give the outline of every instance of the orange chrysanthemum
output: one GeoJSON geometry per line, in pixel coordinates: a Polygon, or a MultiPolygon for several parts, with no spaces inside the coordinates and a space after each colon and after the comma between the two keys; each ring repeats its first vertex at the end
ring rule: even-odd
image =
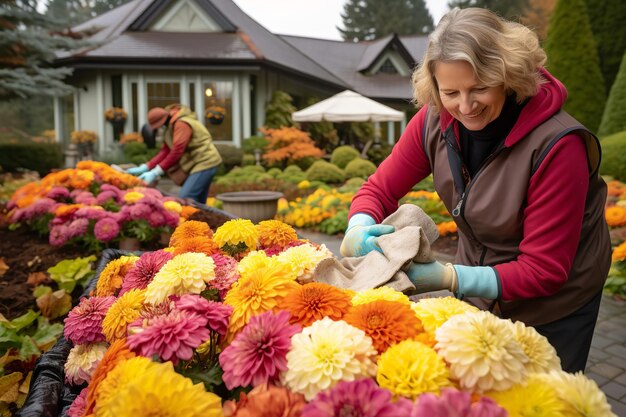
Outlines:
{"type": "Polygon", "coordinates": [[[626,225],[626,208],[619,206],[610,206],[605,209],[605,216],[607,223],[609,227],[618,227],[626,225]]]}
{"type": "Polygon", "coordinates": [[[259,236],[259,242],[262,247],[268,248],[273,246],[277,246],[283,248],[298,239],[297,234],[291,226],[278,220],[267,220],[259,222],[256,226],[259,236]]]}
{"type": "Polygon", "coordinates": [[[436,225],[436,226],[438,230],[440,238],[441,237],[456,233],[457,231],[457,226],[455,222],[453,221],[449,221],[447,222],[443,222],[436,225]]]}
{"type": "Polygon", "coordinates": [[[417,318],[412,310],[408,305],[396,302],[383,300],[380,300],[358,305],[354,307],[344,316],[343,320],[349,324],[364,331],[373,340],[373,344],[379,353],[383,353],[390,346],[404,340],[412,338],[416,336],[424,331],[421,321],[417,318]]]}
{"type": "Polygon", "coordinates": [[[203,236],[208,238],[212,238],[213,232],[208,224],[204,222],[190,220],[185,222],[178,226],[172,234],[169,244],[171,246],[178,246],[188,239],[195,237],[203,236]]]}
{"type": "Polygon", "coordinates": [[[69,187],[77,189],[87,189],[91,184],[94,180],[95,176],[94,172],[87,170],[76,169],[74,173],[69,180],[69,187]]]}
{"type": "Polygon", "coordinates": [[[291,291],[285,298],[281,304],[281,308],[285,309],[291,313],[290,323],[294,324],[297,323],[304,327],[311,325],[314,322],[327,316],[333,320],[339,320],[347,313],[351,306],[351,297],[346,293],[340,289],[324,283],[308,283],[291,291]]]}
{"type": "Polygon", "coordinates": [[[200,210],[192,206],[183,206],[180,215],[181,218],[187,219],[193,214],[198,211],[200,210]]]}
{"type": "Polygon", "coordinates": [[[616,180],[611,181],[607,182],[607,189],[608,187],[607,194],[610,196],[619,196],[626,192],[626,184],[616,180]]]}
{"type": "Polygon", "coordinates": [[[199,253],[203,253],[209,256],[213,254],[219,253],[219,248],[215,242],[212,239],[205,236],[195,236],[184,240],[180,240],[174,247],[174,251],[173,252],[174,256],[184,253],[190,252],[199,253]]]}
{"type": "Polygon", "coordinates": [[[126,343],[126,339],[118,339],[111,344],[105,353],[102,359],[95,370],[91,378],[88,388],[86,400],[86,409],[84,415],[88,416],[92,414],[98,397],[98,386],[102,380],[104,380],[111,369],[112,370],[120,362],[134,357],[135,355],[129,348],[126,343]]]}
{"type": "Polygon", "coordinates": [[[60,205],[56,208],[54,213],[56,217],[62,217],[69,216],[75,212],[83,206],[82,204],[62,204],[64,205],[60,205]]]}
{"type": "Polygon", "coordinates": [[[102,271],[99,276],[96,288],[96,296],[103,297],[114,295],[121,288],[123,280],[126,274],[134,265],[137,259],[140,259],[136,256],[122,256],[120,258],[110,261],[102,271]]]}
{"type": "Polygon", "coordinates": [[[622,261],[626,260],[626,241],[624,242],[623,242],[613,250],[612,257],[612,261],[622,261]]]}

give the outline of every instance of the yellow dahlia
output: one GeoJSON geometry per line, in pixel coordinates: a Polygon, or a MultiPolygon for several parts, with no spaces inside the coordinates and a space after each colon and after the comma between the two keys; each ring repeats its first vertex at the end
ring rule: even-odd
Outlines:
{"type": "Polygon", "coordinates": [[[324,259],[332,257],[332,253],[323,245],[319,248],[309,244],[304,244],[298,246],[292,247],[280,253],[277,257],[278,261],[288,266],[292,271],[297,279],[302,282],[311,281],[313,271],[318,264],[324,259]]]}
{"type": "Polygon", "coordinates": [[[213,238],[220,248],[230,255],[234,255],[244,253],[250,250],[256,249],[258,242],[258,233],[253,223],[247,219],[235,219],[226,222],[216,230],[213,238]]]}
{"type": "Polygon", "coordinates": [[[139,257],[135,256],[121,256],[120,258],[110,261],[101,272],[96,285],[96,296],[103,297],[115,295],[122,285],[123,280],[127,272],[132,268],[139,257]]]}
{"type": "Polygon", "coordinates": [[[534,373],[547,372],[551,370],[561,370],[560,360],[554,348],[545,337],[539,334],[533,327],[527,326],[523,323],[519,321],[514,323],[513,327],[516,339],[521,345],[529,360],[526,365],[526,369],[529,374],[534,373]]]}
{"type": "Polygon", "coordinates": [[[102,324],[103,332],[108,342],[111,343],[118,339],[125,338],[127,333],[127,325],[138,318],[143,307],[145,296],[145,290],[132,289],[126,292],[116,300],[107,312],[102,324]]]}
{"type": "Polygon", "coordinates": [[[271,257],[268,257],[264,251],[260,250],[256,250],[250,252],[238,262],[237,267],[237,271],[241,274],[246,274],[251,272],[259,268],[264,268],[269,266],[271,257]]]}
{"type": "Polygon", "coordinates": [[[373,301],[382,300],[398,302],[403,304],[410,305],[411,302],[408,296],[398,291],[386,286],[360,291],[353,296],[352,301],[353,306],[368,303],[373,301]]]}
{"type": "Polygon", "coordinates": [[[267,248],[275,246],[282,248],[295,241],[298,239],[296,232],[291,226],[278,220],[267,220],[259,222],[256,226],[259,238],[259,243],[262,247],[267,248]]]}
{"type": "Polygon", "coordinates": [[[573,374],[568,373],[561,370],[553,370],[549,372],[535,375],[537,377],[555,389],[558,396],[564,403],[565,407],[565,411],[564,415],[568,417],[616,417],[611,408],[604,393],[601,391],[596,382],[588,378],[581,372],[573,374]]]}
{"type": "Polygon", "coordinates": [[[521,344],[516,340],[512,322],[508,320],[503,320],[486,311],[479,311],[456,315],[450,318],[436,330],[435,335],[437,342],[435,348],[443,359],[449,364],[451,378],[458,381],[461,388],[467,390],[481,392],[492,390],[501,391],[524,381],[527,375],[526,366],[528,359],[521,344]]]}
{"type": "Polygon", "coordinates": [[[108,347],[108,343],[93,343],[85,344],[75,345],[70,351],[64,365],[65,381],[73,385],[77,385],[90,381],[94,371],[102,359],[108,347]]]}
{"type": "Polygon", "coordinates": [[[296,289],[299,285],[294,281],[290,271],[285,268],[276,267],[272,268],[262,267],[243,274],[226,295],[224,303],[233,307],[233,312],[230,318],[227,340],[232,340],[237,333],[246,325],[252,316],[279,308],[283,300],[289,292],[296,289]]]}
{"type": "Polygon", "coordinates": [[[537,374],[532,374],[525,382],[516,384],[504,391],[495,391],[487,392],[485,396],[490,397],[508,412],[510,417],[565,417],[565,404],[559,397],[553,386],[549,383],[537,377],[537,374]]]}
{"type": "Polygon", "coordinates": [[[167,210],[174,213],[179,214],[182,212],[182,205],[176,201],[170,200],[171,201],[166,201],[163,203],[163,207],[167,210]]]}
{"type": "Polygon", "coordinates": [[[146,302],[153,304],[157,304],[166,300],[170,295],[199,294],[206,288],[206,284],[216,276],[214,271],[215,265],[213,259],[203,253],[188,252],[176,256],[163,265],[146,288],[146,302]]]}
{"type": "Polygon", "coordinates": [[[449,378],[449,372],[443,359],[431,348],[415,340],[405,340],[388,348],[378,359],[378,368],[376,379],[379,385],[393,393],[395,398],[404,397],[415,399],[421,394],[428,392],[439,394],[441,388],[448,387],[453,385],[449,378]]]}
{"type": "Polygon", "coordinates": [[[144,194],[141,193],[136,191],[128,191],[124,196],[124,201],[128,204],[134,204],[136,203],[144,197],[144,194]]]}
{"type": "Polygon", "coordinates": [[[434,335],[435,330],[448,320],[452,316],[469,312],[480,311],[476,307],[450,296],[451,297],[433,298],[427,298],[421,299],[417,302],[411,303],[411,307],[416,315],[421,321],[426,331],[434,335]]]}
{"type": "Polygon", "coordinates": [[[334,321],[326,317],[315,322],[291,338],[291,349],[287,355],[288,369],[282,376],[282,383],[294,392],[303,394],[308,402],[319,392],[333,387],[340,381],[349,381],[364,377],[372,377],[376,372],[376,366],[374,362],[376,351],[372,344],[372,340],[362,331],[342,321],[334,321]]]}

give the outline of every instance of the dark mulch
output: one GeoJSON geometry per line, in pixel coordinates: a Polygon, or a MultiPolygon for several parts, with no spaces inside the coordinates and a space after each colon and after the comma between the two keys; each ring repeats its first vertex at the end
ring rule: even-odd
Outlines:
{"type": "Polygon", "coordinates": [[[436,252],[447,257],[451,260],[455,257],[457,249],[458,243],[458,239],[456,234],[439,238],[431,245],[431,249],[436,252]]]}

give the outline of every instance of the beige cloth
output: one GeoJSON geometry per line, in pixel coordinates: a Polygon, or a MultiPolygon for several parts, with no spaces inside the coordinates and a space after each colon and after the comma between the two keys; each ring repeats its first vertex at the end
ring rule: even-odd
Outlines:
{"type": "Polygon", "coordinates": [[[362,257],[349,257],[339,260],[333,257],[325,259],[318,264],[313,273],[313,281],[326,283],[338,287],[358,291],[378,287],[383,285],[403,292],[413,292],[415,287],[403,270],[412,261],[420,263],[426,263],[435,261],[431,253],[430,244],[438,238],[438,231],[434,222],[420,207],[410,204],[400,205],[399,209],[385,219],[382,224],[395,226],[395,232],[381,236],[377,239],[383,253],[373,251],[362,257]]]}

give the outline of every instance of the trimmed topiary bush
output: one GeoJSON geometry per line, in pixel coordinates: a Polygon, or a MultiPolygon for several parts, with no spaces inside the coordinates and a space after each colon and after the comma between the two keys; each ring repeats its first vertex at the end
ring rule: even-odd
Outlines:
{"type": "Polygon", "coordinates": [[[242,165],[245,166],[249,166],[256,165],[256,158],[253,156],[255,155],[244,154],[242,160],[242,165]]]}
{"type": "Polygon", "coordinates": [[[355,178],[351,178],[346,181],[344,185],[338,188],[338,191],[343,193],[350,192],[356,193],[361,187],[364,183],[366,181],[362,178],[357,177],[355,178]]]}
{"type": "Polygon", "coordinates": [[[301,173],[303,172],[301,168],[299,166],[295,165],[290,165],[286,167],[283,172],[286,173],[301,173]]]}
{"type": "Polygon", "coordinates": [[[24,169],[36,171],[42,176],[46,175],[53,169],[61,168],[63,164],[63,153],[60,145],[55,143],[36,143],[4,143],[0,144],[0,164],[6,172],[15,172],[19,169],[24,169]]]}
{"type": "Polygon", "coordinates": [[[623,131],[606,137],[601,141],[602,149],[602,160],[600,168],[600,174],[610,176],[622,182],[626,182],[626,131],[623,131]]]}
{"type": "Polygon", "coordinates": [[[273,177],[275,178],[283,172],[278,168],[271,168],[266,172],[269,174],[273,177]]]}
{"type": "Polygon", "coordinates": [[[385,159],[389,156],[393,148],[393,145],[385,144],[381,144],[379,145],[375,145],[369,148],[367,152],[367,156],[372,162],[378,166],[385,159]]]}
{"type": "Polygon", "coordinates": [[[347,164],[345,168],[345,172],[346,176],[350,178],[359,177],[365,179],[371,175],[376,171],[376,165],[370,161],[360,158],[356,158],[351,161],[347,164]]]}
{"type": "Polygon", "coordinates": [[[254,155],[254,152],[257,148],[263,152],[265,148],[269,143],[267,139],[263,136],[253,136],[243,140],[242,149],[245,154],[249,154],[254,155]]]}
{"type": "Polygon", "coordinates": [[[221,156],[226,170],[229,171],[236,166],[241,166],[243,158],[244,152],[240,149],[230,145],[216,144],[216,147],[221,156]]]}
{"type": "Polygon", "coordinates": [[[359,152],[354,148],[350,146],[345,145],[338,147],[332,152],[330,162],[340,168],[344,169],[348,163],[354,159],[359,157],[359,152]]]}
{"type": "Polygon", "coordinates": [[[314,180],[322,181],[326,183],[338,183],[343,182],[345,178],[345,174],[343,170],[337,166],[333,164],[323,160],[318,160],[307,170],[306,175],[306,179],[310,181],[316,181],[314,180]]]}
{"type": "Polygon", "coordinates": [[[598,132],[598,136],[606,136],[626,130],[626,53],[624,53],[621,66],[610,92],[598,132]]]}

